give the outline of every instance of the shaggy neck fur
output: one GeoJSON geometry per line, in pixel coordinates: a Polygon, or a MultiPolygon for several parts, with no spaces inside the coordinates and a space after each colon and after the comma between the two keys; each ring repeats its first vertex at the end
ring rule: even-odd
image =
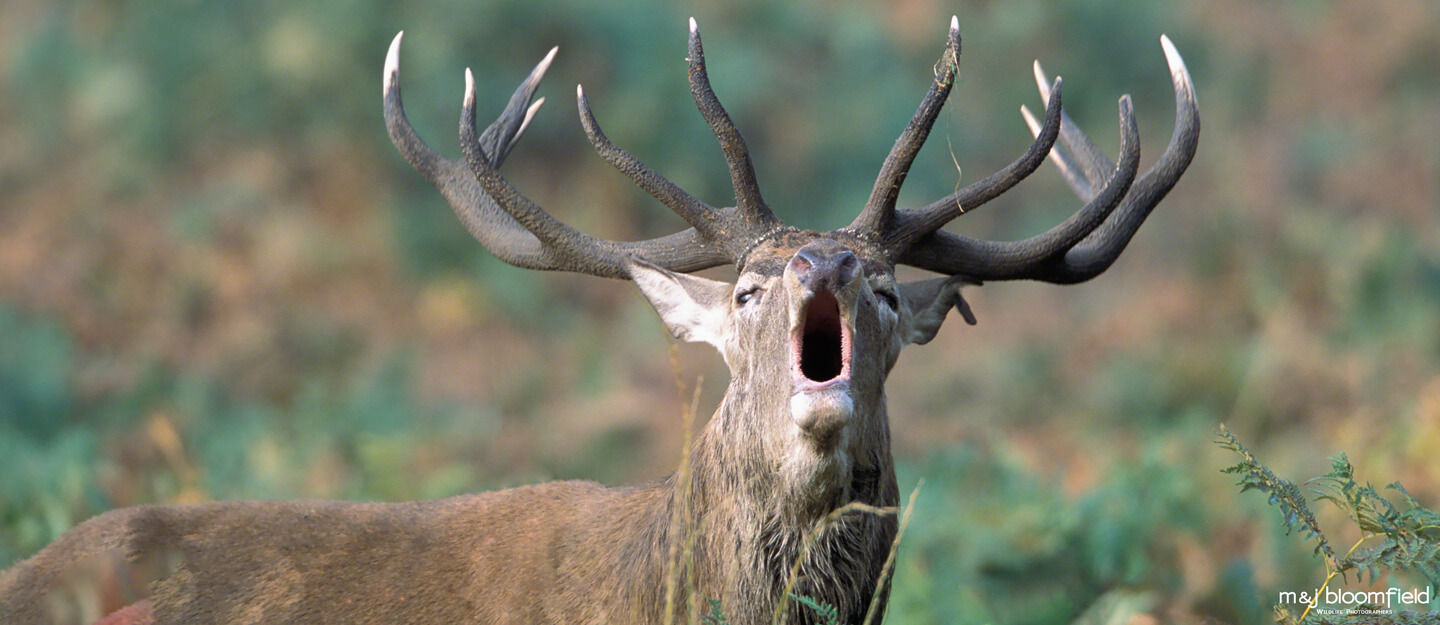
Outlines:
{"type": "MultiPolygon", "coordinates": [[[[712,471],[694,471],[687,499],[671,477],[676,501],[688,501],[689,510],[672,505],[669,512],[692,520],[695,535],[677,534],[678,541],[694,541],[693,556],[682,580],[693,584],[703,611],[711,598],[720,600],[730,623],[769,623],[792,570],[813,533],[815,537],[791,591],[837,607],[843,624],[862,622],[895,533],[896,517],[854,511],[825,522],[831,512],[853,501],[877,507],[896,506],[898,497],[883,397],[874,398],[851,427],[858,428],[848,449],[831,451],[848,456],[843,462],[812,458],[793,459],[794,449],[779,455],[766,451],[773,446],[774,427],[765,427],[764,418],[790,423],[789,414],[763,415],[754,410],[736,409],[744,392],[733,388],[691,451],[691,467],[712,467],[712,471]],[[797,465],[815,471],[808,475],[795,475],[797,465]]],[[[813,611],[790,600],[788,623],[818,622],[813,611]]]]}

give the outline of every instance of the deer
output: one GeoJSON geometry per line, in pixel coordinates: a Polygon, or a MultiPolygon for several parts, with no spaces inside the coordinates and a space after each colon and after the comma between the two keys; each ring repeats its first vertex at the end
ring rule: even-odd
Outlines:
{"type": "Polygon", "coordinates": [[[542,103],[534,95],[557,50],[535,65],[494,122],[478,131],[474,77],[467,69],[459,130],[463,159],[447,159],[419,138],[404,112],[398,75],[402,31],[393,38],[383,68],[383,109],[388,134],[404,159],[439,191],[471,234],[496,257],[516,267],[618,279],[635,283],[674,338],[713,345],[732,374],[722,400],[687,451],[689,472],[618,489],[584,481],[552,482],[431,501],[392,503],[313,501],[226,502],[121,508],[88,520],[0,576],[0,622],[11,625],[79,620],[63,607],[65,576],[81,562],[113,553],[132,561],[157,553],[170,554],[173,570],[150,585],[149,597],[103,618],[103,625],[227,623],[695,623],[698,606],[713,600],[732,624],[820,622],[812,610],[786,599],[792,593],[834,607],[840,622],[854,625],[883,617],[891,569],[886,565],[897,530],[898,488],[883,384],[904,346],[930,342],[953,309],[970,325],[976,321],[961,291],[990,281],[1085,282],[1107,270],[1188,167],[1196,151],[1200,120],[1194,86],[1171,40],[1161,37],[1175,92],[1176,122],[1169,144],[1153,165],[1140,173],[1138,127],[1129,95],[1119,98],[1120,155],[1114,163],[1076,126],[1061,106],[1061,81],[1033,68],[1045,106],[1043,120],[1021,107],[1034,142],[1007,167],[920,208],[897,208],[899,189],[955,83],[961,44],[958,22],[953,16],[934,80],[883,163],[868,201],[849,225],[822,233],[783,224],[763,199],[744,139],[710,86],[698,26],[690,19],[687,62],[691,95],[719,143],[733,183],[735,206],[716,207],[697,199],[610,141],[600,128],[582,88],[575,90],[582,128],[600,156],[690,225],[682,232],[640,241],[612,241],[581,233],[553,217],[497,172],[542,103]],[[1018,241],[979,240],[942,227],[1011,189],[1049,158],[1083,204],[1071,216],[1043,233],[1018,241]],[[736,268],[734,283],[694,274],[724,264],[736,268]],[[934,272],[938,277],[899,282],[899,265],[934,272]],[[833,514],[856,504],[874,513],[833,514]]]}

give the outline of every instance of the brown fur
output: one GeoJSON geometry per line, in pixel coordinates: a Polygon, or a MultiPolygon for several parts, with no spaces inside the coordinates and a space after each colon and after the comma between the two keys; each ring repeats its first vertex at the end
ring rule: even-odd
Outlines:
{"type": "Polygon", "coordinates": [[[143,600],[111,613],[93,625],[153,625],[154,621],[151,601],[143,600]]]}
{"type": "MultiPolygon", "coordinates": [[[[225,502],[175,507],[145,506],[112,511],[86,522],[0,578],[0,623],[24,625],[52,622],[47,598],[76,562],[106,551],[125,551],[130,558],[157,551],[176,551],[182,564],[152,587],[154,623],[484,623],[488,624],[660,622],[670,568],[671,520],[676,494],[672,479],[642,486],[609,489],[589,482],[558,482],[433,501],[405,503],[285,502],[225,502]]],[[[682,577],[701,607],[709,597],[721,600],[733,623],[768,622],[775,597],[804,537],[790,527],[784,510],[746,501],[770,495],[739,474],[698,472],[695,477],[691,505],[700,519],[682,577]]],[[[836,525],[812,551],[807,581],[795,589],[862,614],[874,582],[889,542],[872,535],[893,533],[893,520],[858,516],[836,525]],[[844,565],[857,558],[870,564],[861,571],[844,565]]],[[[886,484],[865,484],[863,496],[877,504],[894,502],[892,474],[886,484]]],[[[695,463],[708,467],[723,450],[704,444],[697,446],[695,463]]],[[[809,616],[792,608],[797,624],[809,616]]]]}

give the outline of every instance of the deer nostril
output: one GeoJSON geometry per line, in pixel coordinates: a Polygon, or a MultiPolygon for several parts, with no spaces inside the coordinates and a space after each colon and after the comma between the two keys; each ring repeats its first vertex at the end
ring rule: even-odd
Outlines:
{"type": "Polygon", "coordinates": [[[837,286],[844,286],[849,284],[853,278],[859,263],[855,255],[848,251],[844,251],[836,256],[837,260],[837,267],[836,278],[837,286]]]}
{"type": "Polygon", "coordinates": [[[837,289],[845,287],[852,281],[859,268],[859,261],[853,253],[847,250],[840,250],[830,254],[828,250],[802,249],[795,254],[790,263],[791,270],[798,280],[812,289],[837,289]]]}
{"type": "Polygon", "coordinates": [[[793,258],[791,264],[796,276],[804,280],[815,262],[802,250],[793,258]]]}

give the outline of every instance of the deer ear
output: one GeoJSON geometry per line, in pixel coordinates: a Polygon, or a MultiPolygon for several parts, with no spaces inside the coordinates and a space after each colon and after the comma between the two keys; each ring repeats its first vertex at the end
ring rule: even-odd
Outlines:
{"type": "Polygon", "coordinates": [[[925,344],[934,338],[953,306],[969,325],[975,325],[976,319],[960,292],[962,287],[979,283],[961,276],[951,276],[903,283],[899,285],[900,295],[910,313],[908,318],[901,321],[906,325],[900,329],[908,343],[925,344]]]}
{"type": "Polygon", "coordinates": [[[723,351],[728,303],[733,286],[728,283],[670,271],[637,258],[631,258],[628,267],[631,279],[636,283],[669,330],[678,339],[690,342],[708,342],[723,351]]]}

